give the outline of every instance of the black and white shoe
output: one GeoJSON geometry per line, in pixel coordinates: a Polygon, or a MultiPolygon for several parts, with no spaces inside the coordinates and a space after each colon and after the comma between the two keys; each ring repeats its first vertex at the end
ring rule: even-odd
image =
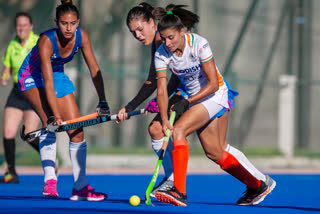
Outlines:
{"type": "Polygon", "coordinates": [[[269,175],[266,175],[266,181],[265,182],[268,187],[269,185],[269,187],[271,191],[275,188],[276,184],[276,181],[272,179],[269,175]]]}
{"type": "Polygon", "coordinates": [[[179,192],[174,186],[169,189],[165,190],[160,190],[155,193],[155,196],[160,202],[174,204],[172,205],[179,206],[187,206],[187,196],[180,192],[179,192]]]}
{"type": "Polygon", "coordinates": [[[247,187],[247,190],[243,193],[245,193],[237,202],[238,205],[254,205],[258,204],[264,200],[264,199],[271,191],[270,187],[264,182],[262,180],[259,188],[257,189],[251,189],[247,187]]]}
{"type": "Polygon", "coordinates": [[[156,186],[153,189],[150,195],[151,197],[155,197],[155,193],[160,190],[166,190],[170,189],[173,185],[173,181],[172,180],[168,180],[167,177],[164,177],[162,181],[156,186]]]}

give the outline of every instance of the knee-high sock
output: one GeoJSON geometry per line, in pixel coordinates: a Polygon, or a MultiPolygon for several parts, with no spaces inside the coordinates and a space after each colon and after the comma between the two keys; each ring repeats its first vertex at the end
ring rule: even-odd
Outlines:
{"type": "Polygon", "coordinates": [[[79,190],[86,186],[86,163],[87,149],[87,145],[85,139],[83,142],[77,143],[70,142],[69,145],[69,152],[72,165],[73,174],[74,180],[74,189],[79,190]]]}
{"type": "Polygon", "coordinates": [[[228,144],[226,149],[224,150],[226,151],[233,155],[251,174],[259,180],[266,181],[266,176],[257,169],[247,158],[241,151],[232,146],[228,144]]]}
{"type": "Polygon", "coordinates": [[[189,154],[188,145],[187,141],[183,140],[182,140],[173,141],[172,161],[173,163],[174,181],[174,185],[181,193],[186,194],[186,181],[187,169],[189,154]]]}
{"type": "MultiPolygon", "coordinates": [[[[172,159],[172,155],[171,153],[173,149],[173,146],[171,138],[170,138],[162,163],[163,168],[165,173],[165,177],[170,180],[173,180],[173,172],[172,159]]],[[[163,144],[164,138],[157,140],[155,140],[151,138],[152,147],[155,152],[158,156],[159,157],[161,150],[163,144]]]]}
{"type": "Polygon", "coordinates": [[[57,180],[57,178],[55,172],[56,151],[56,137],[55,133],[49,133],[39,137],[39,142],[40,142],[39,146],[40,152],[40,157],[42,165],[44,172],[44,180],[45,182],[50,179],[54,179],[57,180]]]}
{"type": "Polygon", "coordinates": [[[9,173],[16,175],[15,166],[15,139],[9,139],[3,138],[4,150],[6,160],[8,167],[8,169],[9,173]]]}
{"type": "Polygon", "coordinates": [[[231,154],[225,151],[223,151],[223,155],[222,156],[216,163],[220,165],[221,168],[239,180],[243,183],[247,185],[248,188],[253,189],[258,189],[260,186],[261,182],[250,173],[235,157],[231,154]]]}
{"type": "Polygon", "coordinates": [[[35,138],[35,139],[29,142],[28,140],[28,142],[30,145],[31,146],[39,153],[40,152],[39,147],[39,138],[35,138]]]}

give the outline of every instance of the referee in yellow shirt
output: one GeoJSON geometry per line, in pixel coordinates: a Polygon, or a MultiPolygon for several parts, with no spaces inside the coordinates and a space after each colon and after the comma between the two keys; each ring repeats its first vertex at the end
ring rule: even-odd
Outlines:
{"type": "MultiPolygon", "coordinates": [[[[17,74],[23,61],[29,52],[36,44],[39,36],[33,33],[32,29],[33,29],[32,19],[29,13],[22,12],[16,13],[15,20],[16,36],[8,45],[3,61],[4,67],[0,79],[0,84],[6,86],[12,75],[14,84],[6,103],[4,112],[3,131],[3,140],[5,156],[8,168],[3,177],[0,178],[0,183],[19,183],[19,179],[15,169],[15,137],[18,131],[22,119],[26,128],[26,133],[37,129],[40,120],[36,113],[33,110],[30,104],[26,100],[23,95],[19,90],[17,84],[17,74]]],[[[38,137],[29,142],[34,149],[39,152],[39,146],[38,137]]]]}

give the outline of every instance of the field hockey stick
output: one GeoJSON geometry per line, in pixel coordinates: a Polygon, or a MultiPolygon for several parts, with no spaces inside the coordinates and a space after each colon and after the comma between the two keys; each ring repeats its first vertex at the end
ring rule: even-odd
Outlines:
{"type": "MultiPolygon", "coordinates": [[[[114,121],[118,119],[117,114],[112,115],[108,116],[99,116],[97,112],[91,114],[80,117],[75,119],[62,122],[62,125],[53,125],[54,120],[55,121],[54,117],[50,117],[48,120],[47,124],[48,124],[46,128],[42,128],[28,133],[26,134],[24,133],[25,129],[24,125],[22,126],[20,134],[21,139],[25,141],[38,137],[49,132],[61,132],[75,129],[80,128],[91,126],[102,123],[110,121],[114,121]]],[[[132,111],[128,113],[128,118],[132,116],[143,114],[146,111],[143,109],[139,109],[141,110],[132,111]]]]}
{"type": "MultiPolygon", "coordinates": [[[[160,154],[151,180],[146,191],[145,198],[145,203],[146,205],[150,205],[151,201],[150,198],[150,194],[152,191],[157,179],[162,163],[165,153],[168,143],[171,133],[170,129],[167,129],[166,131],[166,135],[164,139],[160,154]]],[[[176,114],[175,111],[172,111],[170,115],[170,120],[169,118],[170,125],[173,125],[176,114]]]]}

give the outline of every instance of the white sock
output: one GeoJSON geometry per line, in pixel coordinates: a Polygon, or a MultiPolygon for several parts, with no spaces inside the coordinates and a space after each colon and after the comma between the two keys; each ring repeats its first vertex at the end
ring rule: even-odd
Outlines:
{"type": "Polygon", "coordinates": [[[225,150],[226,151],[233,155],[241,164],[246,169],[256,178],[265,182],[266,180],[266,176],[253,166],[253,165],[241,151],[235,148],[228,144],[225,150]]]}
{"type": "MultiPolygon", "coordinates": [[[[169,180],[173,180],[173,173],[172,156],[173,144],[171,138],[170,138],[162,163],[163,169],[164,167],[165,177],[169,180]]],[[[164,138],[157,140],[155,140],[151,138],[152,147],[158,156],[159,158],[161,151],[161,149],[163,144],[164,138]]]]}
{"type": "Polygon", "coordinates": [[[55,172],[56,151],[56,137],[55,133],[50,133],[42,135],[39,138],[39,146],[41,163],[43,168],[44,174],[44,183],[48,180],[53,179],[57,180],[57,178],[55,172]]]}
{"type": "Polygon", "coordinates": [[[85,139],[83,142],[77,143],[70,142],[69,145],[69,152],[72,165],[73,174],[74,180],[74,189],[79,190],[86,186],[86,165],[87,147],[85,139]]]}

